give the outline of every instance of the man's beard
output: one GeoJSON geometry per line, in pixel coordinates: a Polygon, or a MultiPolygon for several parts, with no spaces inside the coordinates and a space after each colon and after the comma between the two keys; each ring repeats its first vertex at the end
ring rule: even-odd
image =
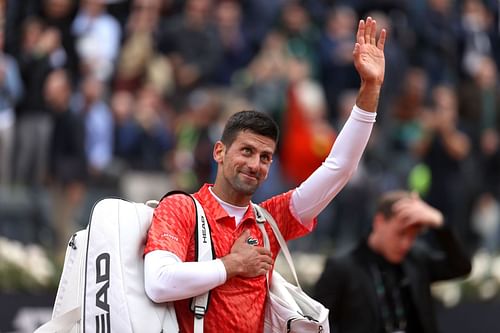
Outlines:
{"type": "MultiPolygon", "coordinates": [[[[233,178],[232,179],[231,184],[237,192],[250,196],[254,194],[260,185],[260,183],[258,180],[254,183],[249,183],[242,180],[237,176],[233,178]]],[[[258,176],[256,176],[256,179],[258,179],[258,176]]]]}

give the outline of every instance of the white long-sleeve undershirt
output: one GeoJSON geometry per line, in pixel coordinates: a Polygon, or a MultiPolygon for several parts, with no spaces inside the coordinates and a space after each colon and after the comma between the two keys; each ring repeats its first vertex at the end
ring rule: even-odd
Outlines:
{"type": "Polygon", "coordinates": [[[312,227],[312,220],[322,211],[347,183],[356,169],[358,165],[369,139],[376,117],[376,113],[364,111],[354,106],[350,116],[338,136],[328,156],[319,168],[318,168],[303,182],[294,191],[292,195],[292,208],[304,225],[312,227]]]}
{"type": "Polygon", "coordinates": [[[144,263],[145,275],[145,289],[147,294],[153,301],[158,303],[177,300],[184,299],[199,295],[222,284],[226,281],[226,273],[225,266],[219,258],[211,261],[189,262],[182,262],[174,253],[167,251],[157,250],[146,254],[144,263]]]}
{"type": "MultiPolygon", "coordinates": [[[[342,189],[355,171],[369,139],[377,113],[363,111],[354,105],[350,116],[338,136],[328,156],[320,167],[316,170],[299,186],[292,192],[291,205],[292,211],[306,227],[312,228],[312,221],[342,189]]],[[[182,262],[173,252],[157,250],[146,254],[144,265],[146,294],[155,302],[163,302],[189,298],[201,294],[226,282],[226,268],[220,259],[202,262],[182,262]]],[[[217,198],[226,211],[232,211],[231,206],[222,202],[217,198]]]]}

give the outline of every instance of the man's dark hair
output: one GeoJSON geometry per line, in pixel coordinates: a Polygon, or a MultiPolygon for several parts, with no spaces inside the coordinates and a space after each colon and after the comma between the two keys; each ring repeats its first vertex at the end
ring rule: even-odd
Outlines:
{"type": "Polygon", "coordinates": [[[383,194],[377,202],[376,213],[381,213],[387,219],[391,218],[394,214],[393,209],[394,204],[404,198],[408,198],[412,196],[409,192],[400,190],[395,191],[391,191],[383,194]]]}
{"type": "Polygon", "coordinates": [[[243,131],[249,131],[256,134],[270,138],[275,142],[278,143],[279,131],[278,126],[274,120],[270,116],[265,113],[252,110],[244,110],[246,111],[241,111],[234,114],[229,118],[224,128],[221,140],[228,148],[234,141],[239,133],[243,131]]]}

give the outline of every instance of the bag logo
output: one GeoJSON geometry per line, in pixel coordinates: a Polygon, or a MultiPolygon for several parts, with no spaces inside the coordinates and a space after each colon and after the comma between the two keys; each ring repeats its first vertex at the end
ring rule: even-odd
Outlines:
{"type": "Polygon", "coordinates": [[[207,236],[206,225],[206,221],[204,216],[202,216],[201,219],[201,225],[202,233],[203,243],[207,243],[207,236]]]}
{"type": "Polygon", "coordinates": [[[96,323],[96,333],[100,333],[111,332],[110,315],[110,307],[108,301],[108,291],[110,284],[110,257],[109,253],[102,253],[97,257],[96,262],[96,284],[104,283],[99,289],[96,294],[96,306],[106,312],[95,317],[96,323]]]}

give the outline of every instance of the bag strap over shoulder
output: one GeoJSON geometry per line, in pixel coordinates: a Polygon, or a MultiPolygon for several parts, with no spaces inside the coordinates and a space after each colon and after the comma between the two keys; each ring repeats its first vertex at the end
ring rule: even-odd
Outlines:
{"type": "Polygon", "coordinates": [[[266,221],[271,227],[280,246],[287,263],[291,271],[294,278],[296,284],[298,288],[302,290],[298,278],[291,254],[288,248],[285,240],[281,233],[277,224],[272,215],[264,208],[256,204],[252,203],[256,217],[257,223],[263,235],[264,241],[264,246],[269,249],[270,248],[269,239],[266,231],[264,225],[266,221]]]}
{"type": "MultiPolygon", "coordinates": [[[[203,208],[199,202],[194,196],[182,191],[171,191],[164,195],[160,201],[166,197],[175,194],[181,194],[189,196],[193,201],[195,205],[196,213],[195,244],[195,253],[196,261],[209,261],[215,259],[215,251],[212,243],[210,227],[206,218],[203,208]]],[[[208,308],[210,295],[210,291],[192,298],[191,305],[191,310],[194,314],[194,333],[202,333],[204,325],[204,317],[208,308]]]]}

